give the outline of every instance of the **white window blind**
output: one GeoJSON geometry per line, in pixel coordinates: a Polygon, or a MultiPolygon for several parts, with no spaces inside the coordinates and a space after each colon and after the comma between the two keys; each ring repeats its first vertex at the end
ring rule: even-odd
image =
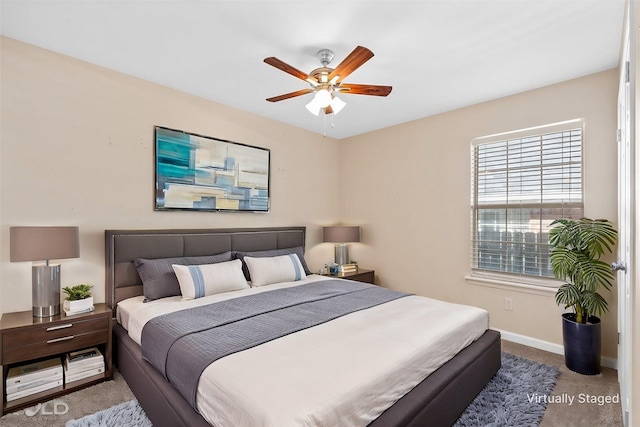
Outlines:
{"type": "Polygon", "coordinates": [[[549,259],[548,231],[550,222],[558,218],[579,218],[583,216],[583,190],[582,155],[583,123],[581,119],[504,134],[474,139],[472,143],[472,242],[471,265],[472,273],[504,273],[514,275],[553,277],[549,259]]]}

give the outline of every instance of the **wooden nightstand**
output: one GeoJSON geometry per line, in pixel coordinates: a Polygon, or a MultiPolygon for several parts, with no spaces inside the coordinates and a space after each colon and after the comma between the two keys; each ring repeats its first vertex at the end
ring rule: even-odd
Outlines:
{"type": "Polygon", "coordinates": [[[330,274],[324,274],[324,276],[331,277],[342,278],[357,281],[368,283],[375,284],[375,271],[373,270],[359,269],[355,272],[347,273],[339,273],[334,275],[330,274]]]}
{"type": "Polygon", "coordinates": [[[95,305],[94,312],[69,316],[63,313],[49,318],[40,318],[32,317],[32,311],[5,313],[0,320],[0,365],[2,365],[2,394],[3,400],[2,415],[33,405],[112,378],[112,312],[104,303],[95,305]],[[67,352],[85,349],[94,346],[98,347],[105,357],[105,373],[99,377],[95,376],[51,389],[9,402],[6,401],[6,382],[7,372],[11,367],[57,356],[62,358],[67,352]]]}

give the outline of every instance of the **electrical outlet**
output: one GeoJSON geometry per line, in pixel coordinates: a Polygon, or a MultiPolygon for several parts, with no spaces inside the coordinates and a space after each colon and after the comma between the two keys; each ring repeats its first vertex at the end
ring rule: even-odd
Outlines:
{"type": "Polygon", "coordinates": [[[512,311],[513,309],[513,302],[512,298],[505,297],[504,302],[504,308],[505,310],[512,311]]]}

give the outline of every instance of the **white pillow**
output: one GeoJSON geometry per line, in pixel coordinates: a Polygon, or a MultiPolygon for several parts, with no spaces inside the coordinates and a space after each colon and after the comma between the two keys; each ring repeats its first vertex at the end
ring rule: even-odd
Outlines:
{"type": "Polygon", "coordinates": [[[262,286],[282,282],[296,281],[300,280],[306,276],[301,262],[296,254],[290,254],[274,257],[253,257],[245,256],[244,259],[250,272],[251,282],[251,286],[262,286]]]}
{"type": "Polygon", "coordinates": [[[195,299],[210,295],[236,290],[245,289],[249,287],[242,271],[242,262],[238,260],[213,264],[193,265],[172,265],[174,271],[178,280],[183,299],[195,299]]]}

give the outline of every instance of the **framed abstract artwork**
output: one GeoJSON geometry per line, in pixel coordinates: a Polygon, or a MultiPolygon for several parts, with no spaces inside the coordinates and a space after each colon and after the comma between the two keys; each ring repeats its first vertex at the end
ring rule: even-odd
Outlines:
{"type": "Polygon", "coordinates": [[[155,126],[155,171],[156,175],[155,210],[172,210],[268,212],[270,207],[270,150],[244,144],[167,128],[155,126]]]}

